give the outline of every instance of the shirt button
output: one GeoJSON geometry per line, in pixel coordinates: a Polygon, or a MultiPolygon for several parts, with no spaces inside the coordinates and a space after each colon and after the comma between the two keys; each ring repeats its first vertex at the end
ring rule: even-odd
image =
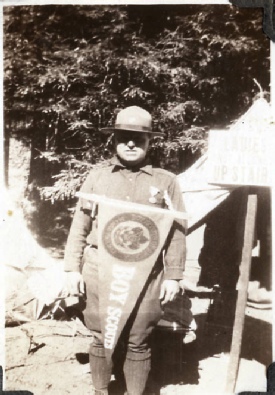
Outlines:
{"type": "Polygon", "coordinates": [[[126,199],[129,200],[130,200],[130,196],[126,196],[126,199]]]}
{"type": "Polygon", "coordinates": [[[129,178],[129,181],[132,181],[132,178],[129,178]]]}

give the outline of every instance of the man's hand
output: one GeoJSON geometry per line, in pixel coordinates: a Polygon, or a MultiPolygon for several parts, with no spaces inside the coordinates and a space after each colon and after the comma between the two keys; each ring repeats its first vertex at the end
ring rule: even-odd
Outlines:
{"type": "Polygon", "coordinates": [[[84,294],[85,290],[84,285],[84,281],[82,275],[78,272],[66,272],[66,280],[65,287],[69,296],[79,296],[80,294],[84,294]]]}
{"type": "Polygon", "coordinates": [[[173,301],[180,290],[180,286],[178,281],[176,280],[164,280],[161,286],[160,296],[159,299],[161,299],[161,303],[164,304],[170,301],[173,301]]]}

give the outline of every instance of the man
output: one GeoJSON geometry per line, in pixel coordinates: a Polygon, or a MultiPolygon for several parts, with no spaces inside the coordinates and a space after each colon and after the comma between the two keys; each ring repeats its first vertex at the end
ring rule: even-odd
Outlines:
{"type": "MultiPolygon", "coordinates": [[[[175,175],[161,169],[153,168],[147,160],[147,155],[150,139],[163,134],[152,131],[152,121],[151,114],[139,107],[134,106],[126,108],[118,113],[114,128],[101,129],[104,133],[113,132],[115,139],[116,155],[113,159],[110,166],[102,169],[92,170],[81,188],[82,193],[91,193],[122,201],[131,202],[162,208],[166,208],[172,205],[174,210],[184,211],[181,193],[175,175]]],[[[141,395],[144,391],[150,369],[151,352],[150,347],[150,335],[160,318],[161,314],[161,305],[173,300],[179,292],[179,281],[183,276],[185,257],[185,231],[186,225],[184,220],[174,220],[164,247],[165,252],[164,263],[162,252],[156,262],[152,262],[152,270],[139,296],[122,333],[122,340],[126,344],[127,350],[123,368],[128,395],[141,395]]],[[[98,254],[98,218],[94,206],[80,199],[77,206],[67,243],[65,254],[65,269],[67,273],[69,293],[73,295],[84,291],[84,281],[86,288],[87,303],[84,315],[86,325],[92,331],[94,338],[90,350],[90,360],[93,383],[96,394],[108,394],[108,384],[111,378],[112,366],[106,361],[99,310],[98,294],[101,286],[98,277],[98,268],[101,264],[98,254]]]]}

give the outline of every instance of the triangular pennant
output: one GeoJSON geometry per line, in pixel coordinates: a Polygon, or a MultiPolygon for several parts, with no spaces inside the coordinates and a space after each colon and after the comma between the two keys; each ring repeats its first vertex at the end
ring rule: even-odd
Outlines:
{"type": "Polygon", "coordinates": [[[99,269],[99,296],[101,324],[106,357],[109,362],[121,333],[153,268],[162,249],[174,219],[169,210],[148,210],[148,206],[124,203],[119,204],[103,199],[98,208],[98,232],[99,236],[98,245],[99,258],[101,263],[99,269]]]}

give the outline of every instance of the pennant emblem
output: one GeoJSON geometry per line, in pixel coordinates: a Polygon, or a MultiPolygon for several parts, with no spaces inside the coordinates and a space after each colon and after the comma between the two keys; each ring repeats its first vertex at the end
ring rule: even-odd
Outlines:
{"type": "Polygon", "coordinates": [[[124,213],[117,215],[110,220],[103,231],[103,245],[110,255],[122,261],[135,262],[141,261],[150,257],[156,250],[159,244],[159,233],[158,228],[154,222],[154,221],[147,217],[138,213],[124,213]]]}

